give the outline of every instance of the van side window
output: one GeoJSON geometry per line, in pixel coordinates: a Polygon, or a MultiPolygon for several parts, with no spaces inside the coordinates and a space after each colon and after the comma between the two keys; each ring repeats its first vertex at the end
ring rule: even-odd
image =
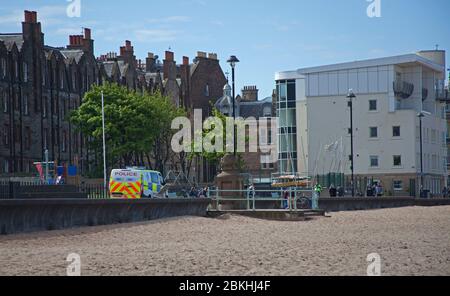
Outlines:
{"type": "Polygon", "coordinates": [[[151,173],[151,177],[152,183],[158,183],[159,179],[158,178],[158,174],[154,173],[151,173]]]}

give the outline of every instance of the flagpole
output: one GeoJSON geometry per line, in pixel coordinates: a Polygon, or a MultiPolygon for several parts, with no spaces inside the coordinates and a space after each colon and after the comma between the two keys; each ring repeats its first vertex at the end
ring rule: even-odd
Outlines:
{"type": "Polygon", "coordinates": [[[102,113],[102,126],[103,144],[103,160],[104,178],[104,187],[106,193],[107,187],[107,177],[106,158],[106,150],[105,131],[105,123],[104,104],[104,96],[103,91],[101,91],[101,95],[102,113]]]}

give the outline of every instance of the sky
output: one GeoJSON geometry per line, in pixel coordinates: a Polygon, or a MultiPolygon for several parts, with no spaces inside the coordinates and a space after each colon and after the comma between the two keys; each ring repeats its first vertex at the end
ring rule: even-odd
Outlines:
{"type": "MultiPolygon", "coordinates": [[[[175,52],[175,58],[180,64],[183,56],[195,57],[198,51],[217,53],[224,72],[231,72],[226,60],[231,55],[235,55],[241,60],[236,69],[236,86],[238,91],[245,85],[256,85],[260,91],[260,99],[271,95],[274,84],[274,74],[278,71],[294,70],[299,68],[416,52],[420,50],[437,48],[450,51],[450,0],[371,0],[380,2],[380,17],[370,18],[367,13],[368,6],[372,4],[369,0],[231,0],[226,1],[206,0],[130,0],[126,1],[86,0],[71,0],[81,2],[80,17],[70,17],[67,13],[68,0],[0,0],[0,33],[21,32],[21,22],[23,18],[23,10],[37,10],[45,35],[45,44],[53,46],[66,46],[69,34],[81,34],[83,27],[92,28],[96,56],[112,51],[118,52],[125,40],[131,40],[138,59],[146,60],[147,52],[153,52],[161,57],[168,48],[175,52]]],[[[446,65],[450,65],[449,53],[446,65]]]]}

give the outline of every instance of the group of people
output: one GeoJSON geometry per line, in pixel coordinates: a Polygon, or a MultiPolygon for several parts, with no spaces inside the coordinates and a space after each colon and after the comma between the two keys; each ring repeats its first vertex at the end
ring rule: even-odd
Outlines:
{"type": "Polygon", "coordinates": [[[329,189],[329,193],[330,197],[344,197],[345,195],[345,191],[344,187],[340,186],[339,187],[335,187],[334,184],[332,184],[329,189]]]}
{"type": "Polygon", "coordinates": [[[380,184],[382,183],[376,183],[372,184],[368,184],[367,186],[366,193],[367,197],[379,197],[383,196],[383,191],[384,193],[383,186],[380,184]]]}
{"type": "Polygon", "coordinates": [[[203,198],[208,197],[208,187],[203,187],[205,188],[198,189],[195,187],[191,187],[191,189],[189,193],[189,197],[199,198],[203,198]]]}

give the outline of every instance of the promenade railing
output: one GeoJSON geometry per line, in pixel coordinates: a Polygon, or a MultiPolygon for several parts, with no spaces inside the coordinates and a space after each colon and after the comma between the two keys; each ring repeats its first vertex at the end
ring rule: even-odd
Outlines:
{"type": "MultiPolygon", "coordinates": [[[[254,190],[250,189],[238,190],[223,190],[215,188],[210,188],[208,191],[208,198],[212,198],[212,206],[216,210],[220,210],[222,204],[234,204],[240,210],[247,210],[254,211],[258,210],[258,203],[266,202],[273,202],[273,209],[297,210],[302,209],[312,209],[313,190],[304,188],[300,189],[280,190],[254,190]]],[[[263,208],[266,210],[269,208],[263,208]]]]}

